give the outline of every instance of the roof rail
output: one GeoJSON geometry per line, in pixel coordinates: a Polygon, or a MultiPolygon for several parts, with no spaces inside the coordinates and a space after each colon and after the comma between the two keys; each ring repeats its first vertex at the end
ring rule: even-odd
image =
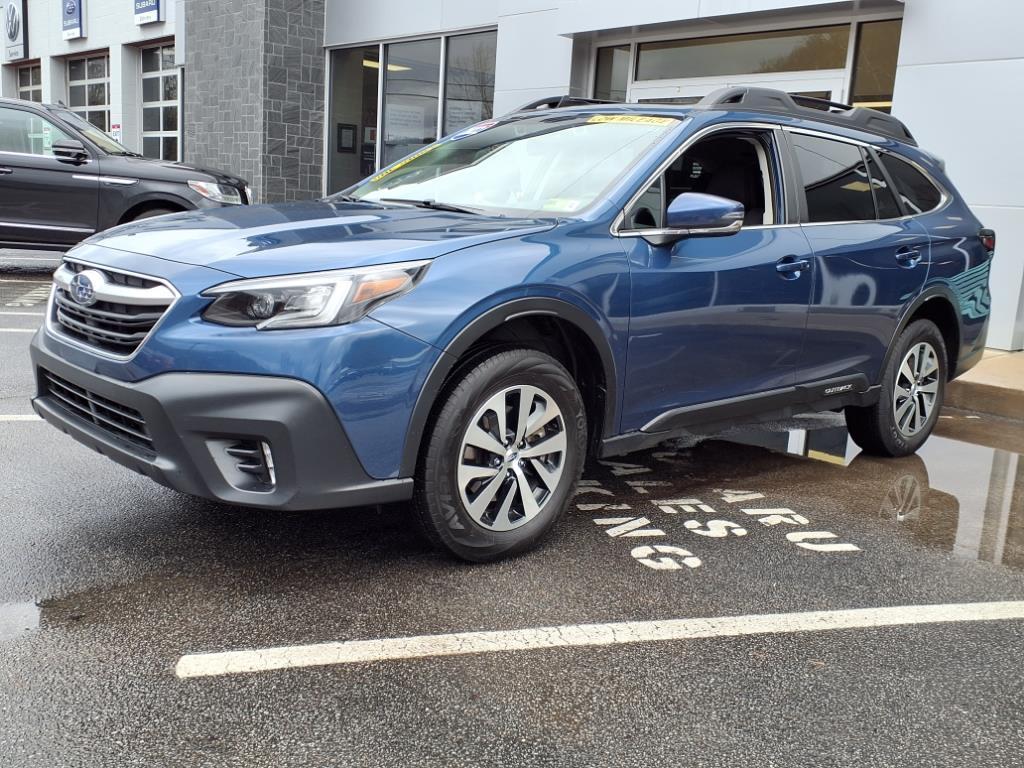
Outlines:
{"type": "Polygon", "coordinates": [[[780,90],[741,86],[721,88],[705,96],[695,107],[705,109],[733,106],[749,111],[788,115],[861,130],[901,141],[916,146],[917,142],[904,123],[890,115],[879,111],[806,96],[792,95],[780,90]]]}
{"type": "Polygon", "coordinates": [[[547,109],[553,109],[562,107],[601,104],[607,104],[620,103],[611,101],[578,97],[567,95],[560,95],[539,99],[524,105],[512,111],[518,112],[547,109]]]}

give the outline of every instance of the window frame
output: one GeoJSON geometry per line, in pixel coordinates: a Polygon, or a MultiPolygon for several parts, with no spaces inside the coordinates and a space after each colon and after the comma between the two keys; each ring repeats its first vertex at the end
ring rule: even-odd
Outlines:
{"type": "Polygon", "coordinates": [[[66,92],[69,110],[77,114],[84,120],[91,122],[88,116],[89,112],[102,112],[106,113],[105,128],[96,127],[106,133],[110,134],[111,118],[111,59],[109,50],[104,50],[91,53],[77,54],[65,57],[65,66],[66,92]],[[101,105],[89,105],[89,86],[103,83],[105,87],[105,103],[101,105]],[[105,58],[105,74],[103,78],[90,78],[88,71],[89,62],[98,58],[105,58]],[[71,102],[70,91],[73,86],[81,86],[85,88],[85,104],[80,106],[70,106],[71,102]],[[71,63],[75,61],[82,61],[84,65],[84,78],[79,80],[72,80],[70,74],[71,63]]]}
{"type": "Polygon", "coordinates": [[[182,139],[182,107],[181,68],[174,64],[168,69],[163,68],[163,55],[166,48],[175,49],[175,43],[172,39],[139,46],[139,129],[140,145],[138,149],[144,156],[145,138],[157,138],[160,143],[160,156],[156,159],[168,162],[180,162],[183,156],[182,139]],[[144,111],[148,109],[159,109],[160,129],[153,131],[145,130],[144,111]],[[163,79],[173,74],[177,81],[176,90],[177,96],[175,100],[164,100],[163,95],[163,79]],[[157,51],[161,68],[150,72],[144,72],[143,53],[153,50],[157,51]],[[163,117],[164,109],[172,106],[176,107],[176,127],[172,132],[163,128],[163,117]],[[144,100],[145,80],[157,80],[159,100],[148,102],[144,100]],[[174,158],[164,158],[163,153],[164,138],[176,138],[176,152],[174,158]]]}
{"type": "MultiPolygon", "coordinates": [[[[799,225],[795,218],[797,198],[790,192],[793,188],[789,181],[792,150],[780,124],[772,122],[732,121],[706,126],[681,142],[633,192],[613,220],[608,231],[614,237],[643,237],[676,231],[665,229],[631,229],[624,226],[629,212],[653,183],[666,172],[674,162],[697,143],[717,133],[750,130],[755,130],[770,134],[774,151],[774,163],[778,178],[772,179],[773,202],[776,222],[772,224],[744,225],[741,230],[779,228],[799,225]]],[[[671,201],[666,201],[666,207],[671,201]]]]}
{"type": "Polygon", "coordinates": [[[33,103],[42,103],[41,62],[22,64],[16,67],[15,76],[17,82],[17,98],[33,103]],[[29,70],[29,86],[22,86],[20,80],[22,71],[29,70]],[[37,85],[32,83],[32,73],[37,69],[40,74],[40,81],[37,85]],[[38,91],[40,95],[38,101],[30,95],[35,91],[38,91]]]}

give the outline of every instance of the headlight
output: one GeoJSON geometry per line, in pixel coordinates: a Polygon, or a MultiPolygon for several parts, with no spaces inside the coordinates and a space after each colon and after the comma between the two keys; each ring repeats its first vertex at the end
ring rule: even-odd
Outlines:
{"type": "Polygon", "coordinates": [[[203,296],[216,298],[202,314],[204,320],[223,325],[241,327],[255,327],[259,330],[327,326],[352,322],[363,317],[378,305],[410,291],[425,273],[430,261],[418,261],[361,268],[236,281],[220,285],[203,292],[203,296]]]}
{"type": "Polygon", "coordinates": [[[204,197],[219,203],[226,204],[241,204],[242,202],[240,191],[234,187],[205,181],[189,180],[187,183],[190,188],[204,197]]]}

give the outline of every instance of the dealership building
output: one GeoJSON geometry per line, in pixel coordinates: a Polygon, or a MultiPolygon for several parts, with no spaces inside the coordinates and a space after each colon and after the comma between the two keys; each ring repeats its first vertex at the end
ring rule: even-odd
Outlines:
{"type": "Polygon", "coordinates": [[[337,0],[3,0],[7,33],[12,25],[8,5],[15,5],[28,35],[22,51],[6,37],[1,88],[3,96],[62,101],[143,154],[227,168],[249,178],[260,201],[307,199],[340,189],[448,133],[543,97],[562,94],[617,100],[690,104],[724,85],[753,84],[891,111],[908,125],[922,146],[943,158],[955,182],[981,220],[999,234],[993,273],[990,347],[1024,349],[1024,183],[1024,154],[1016,144],[1024,101],[1014,96],[1024,82],[1024,4],[1017,0],[673,0],[389,0],[385,3],[337,0]]]}

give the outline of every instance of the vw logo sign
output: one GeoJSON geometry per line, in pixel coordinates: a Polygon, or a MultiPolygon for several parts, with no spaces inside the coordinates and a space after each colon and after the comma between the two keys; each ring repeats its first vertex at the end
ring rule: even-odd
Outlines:
{"type": "Polygon", "coordinates": [[[74,301],[81,305],[88,306],[95,303],[96,299],[93,284],[89,276],[83,273],[78,273],[71,279],[69,287],[69,291],[74,301]]]}
{"type": "Polygon", "coordinates": [[[6,34],[9,41],[14,42],[18,40],[20,32],[21,22],[20,13],[17,5],[14,1],[7,4],[5,23],[6,34]]]}
{"type": "Polygon", "coordinates": [[[76,0],[68,0],[65,5],[65,14],[70,17],[75,15],[77,9],[77,5],[76,0]]]}

